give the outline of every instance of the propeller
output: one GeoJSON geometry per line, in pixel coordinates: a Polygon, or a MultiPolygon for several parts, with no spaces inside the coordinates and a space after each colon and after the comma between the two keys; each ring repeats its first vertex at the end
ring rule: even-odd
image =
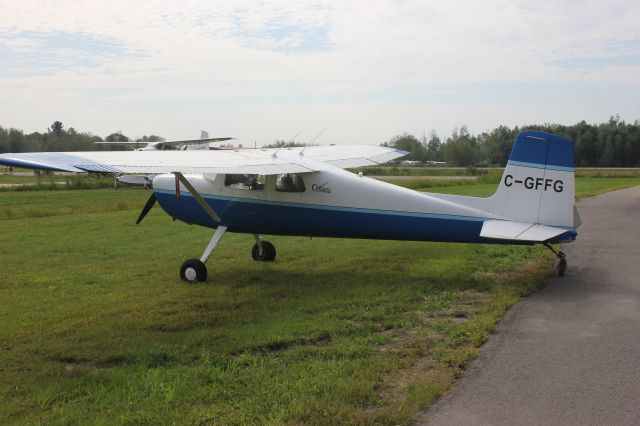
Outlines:
{"type": "Polygon", "coordinates": [[[151,196],[149,198],[143,208],[135,224],[139,224],[144,218],[155,204],[157,200],[155,194],[155,193],[152,192],[151,196]]]}

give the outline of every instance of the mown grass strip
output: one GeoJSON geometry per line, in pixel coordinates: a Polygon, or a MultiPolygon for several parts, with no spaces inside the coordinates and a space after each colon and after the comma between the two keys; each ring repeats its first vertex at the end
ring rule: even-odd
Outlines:
{"type": "MultiPolygon", "coordinates": [[[[490,176],[477,182],[459,181],[448,181],[423,179],[404,181],[405,180],[392,182],[398,185],[425,192],[439,193],[472,196],[489,197],[495,193],[499,184],[499,180],[495,182],[490,181],[494,179],[490,176]]],[[[632,187],[640,184],[640,177],[618,177],[610,178],[588,177],[575,177],[576,198],[597,195],[606,192],[632,187]]]]}
{"type": "Polygon", "coordinates": [[[114,178],[110,177],[79,175],[56,175],[28,176],[20,175],[16,176],[11,175],[7,176],[0,176],[0,192],[23,191],[60,190],[68,190],[89,189],[110,188],[114,188],[114,178]]]}
{"type": "Polygon", "coordinates": [[[110,188],[108,189],[92,189],[80,191],[64,191],[60,190],[52,191],[45,190],[37,191],[20,191],[0,192],[0,220],[31,218],[39,218],[53,216],[67,215],[141,209],[150,193],[141,189],[125,189],[117,190],[110,188]]]}

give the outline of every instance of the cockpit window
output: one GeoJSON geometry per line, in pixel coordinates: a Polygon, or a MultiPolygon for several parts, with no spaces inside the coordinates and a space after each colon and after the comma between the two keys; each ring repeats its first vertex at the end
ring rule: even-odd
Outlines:
{"type": "Polygon", "coordinates": [[[283,174],[278,177],[276,181],[276,191],[281,192],[304,192],[306,189],[304,181],[300,175],[296,174],[283,174]]]}
{"type": "Polygon", "coordinates": [[[264,176],[259,175],[255,174],[225,174],[225,186],[237,189],[250,190],[264,190],[264,176]]]}

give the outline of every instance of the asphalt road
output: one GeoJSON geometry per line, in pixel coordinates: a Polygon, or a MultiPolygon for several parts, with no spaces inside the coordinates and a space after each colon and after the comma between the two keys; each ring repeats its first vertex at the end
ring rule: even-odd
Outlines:
{"type": "Polygon", "coordinates": [[[439,425],[515,425],[640,424],[640,186],[580,200],[578,206],[583,222],[576,242],[562,247],[568,257],[569,267],[565,276],[552,278],[545,289],[527,298],[508,312],[482,350],[482,354],[452,391],[418,420],[418,424],[439,425]]]}

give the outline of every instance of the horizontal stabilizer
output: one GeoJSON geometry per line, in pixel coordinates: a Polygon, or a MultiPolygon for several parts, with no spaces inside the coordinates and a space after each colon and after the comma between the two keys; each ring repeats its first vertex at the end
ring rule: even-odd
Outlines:
{"type": "MultiPolygon", "coordinates": [[[[484,222],[480,235],[481,237],[491,239],[515,241],[528,242],[547,242],[551,241],[555,242],[555,239],[563,234],[570,233],[575,233],[575,231],[567,229],[537,224],[499,220],[489,220],[484,222]]],[[[566,239],[573,240],[572,236],[568,235],[566,239]]]]}

